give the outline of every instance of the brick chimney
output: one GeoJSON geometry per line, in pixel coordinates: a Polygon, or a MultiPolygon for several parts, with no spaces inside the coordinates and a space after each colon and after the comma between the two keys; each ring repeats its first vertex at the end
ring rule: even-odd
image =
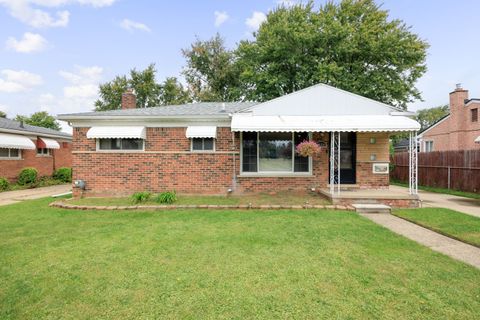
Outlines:
{"type": "Polygon", "coordinates": [[[468,116],[468,108],[465,107],[465,102],[469,96],[468,91],[462,88],[461,84],[457,84],[455,90],[449,94],[450,110],[450,139],[451,149],[458,149],[459,143],[461,142],[462,136],[458,134],[459,131],[465,129],[466,123],[468,116]]]}
{"type": "Polygon", "coordinates": [[[121,109],[135,109],[136,107],[136,96],[131,88],[129,88],[122,94],[121,103],[121,109]]]}

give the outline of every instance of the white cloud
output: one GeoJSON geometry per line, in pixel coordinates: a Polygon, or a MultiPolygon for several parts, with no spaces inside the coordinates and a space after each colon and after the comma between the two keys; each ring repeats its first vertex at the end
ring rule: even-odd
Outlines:
{"type": "Polygon", "coordinates": [[[245,22],[245,23],[250,30],[254,31],[258,30],[258,29],[262,23],[266,20],[266,16],[265,13],[257,11],[254,11],[251,17],[247,18],[245,22]]]}
{"type": "Polygon", "coordinates": [[[283,6],[288,8],[293,6],[297,4],[297,2],[292,0],[281,0],[277,1],[277,3],[278,6],[283,6]]]}
{"type": "Polygon", "coordinates": [[[151,29],[146,25],[142,23],[133,21],[128,19],[123,19],[121,23],[120,22],[120,27],[130,32],[133,32],[134,30],[138,30],[146,32],[151,32],[151,29]]]}
{"type": "Polygon", "coordinates": [[[74,71],[73,72],[61,71],[58,73],[67,81],[67,85],[63,89],[63,98],[59,100],[62,110],[66,108],[69,110],[74,112],[84,110],[88,108],[89,110],[93,108],[95,99],[98,97],[98,87],[103,74],[103,68],[97,66],[87,67],[75,66],[74,71]]]}
{"type": "Polygon", "coordinates": [[[6,105],[0,104],[0,111],[2,111],[8,115],[8,113],[10,109],[10,107],[6,105]]]}
{"type": "Polygon", "coordinates": [[[72,4],[89,5],[95,7],[111,6],[116,0],[0,0],[0,5],[2,5],[8,9],[10,15],[23,23],[35,28],[63,27],[67,26],[69,22],[70,12],[66,10],[59,10],[54,13],[38,8],[41,7],[49,9],[72,4]]]}
{"type": "Polygon", "coordinates": [[[100,82],[103,71],[102,67],[95,66],[89,67],[85,67],[75,66],[75,72],[60,71],[59,73],[70,85],[64,87],[63,91],[66,98],[89,98],[96,97],[98,92],[98,85],[100,82]]]}
{"type": "Polygon", "coordinates": [[[0,78],[0,92],[13,93],[18,92],[25,91],[32,87],[40,85],[43,81],[40,75],[21,70],[3,69],[0,73],[2,74],[2,78],[0,78]]]}
{"type": "Polygon", "coordinates": [[[23,53],[29,53],[39,51],[41,51],[45,49],[47,45],[47,41],[41,35],[27,32],[23,35],[22,39],[18,40],[13,37],[9,37],[6,43],[6,46],[8,49],[23,53]]]}
{"type": "Polygon", "coordinates": [[[229,15],[225,11],[219,12],[221,11],[215,11],[214,14],[215,18],[215,22],[214,23],[215,27],[219,27],[229,19],[229,15]]]}

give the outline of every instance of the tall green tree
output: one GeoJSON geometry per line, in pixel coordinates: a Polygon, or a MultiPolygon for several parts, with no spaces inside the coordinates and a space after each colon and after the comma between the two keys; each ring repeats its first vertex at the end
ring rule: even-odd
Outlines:
{"type": "Polygon", "coordinates": [[[235,56],[234,52],[226,48],[224,39],[218,33],[214,37],[206,41],[198,39],[187,49],[181,50],[186,60],[186,65],[183,72],[191,92],[192,98],[196,101],[234,101],[240,99],[239,80],[239,71],[235,62],[235,56]]]}
{"type": "Polygon", "coordinates": [[[183,86],[176,77],[167,77],[165,81],[160,85],[160,101],[162,105],[176,105],[191,102],[190,93],[183,86]]]}
{"type": "Polygon", "coordinates": [[[405,109],[407,103],[421,98],[415,83],[426,71],[425,61],[428,44],[411,31],[401,20],[389,19],[387,11],[383,10],[372,0],[343,0],[338,3],[331,1],[315,10],[312,2],[287,7],[283,6],[278,7],[267,15],[267,19],[254,34],[254,39],[242,41],[235,53],[238,59],[237,64],[241,71],[241,81],[243,94],[247,99],[264,101],[319,83],[324,83],[394,105],[405,109]]]}
{"type": "Polygon", "coordinates": [[[432,107],[434,108],[429,108],[418,110],[415,119],[419,122],[421,126],[421,130],[424,130],[438,121],[445,116],[449,114],[449,106],[447,105],[442,105],[444,106],[432,107]]]}
{"type": "Polygon", "coordinates": [[[112,81],[99,85],[99,92],[100,98],[95,103],[95,111],[101,111],[121,109],[121,97],[127,88],[133,88],[136,94],[136,100],[137,108],[144,108],[158,106],[160,103],[161,98],[160,97],[161,89],[160,85],[156,82],[155,77],[157,71],[154,64],[150,64],[146,69],[139,71],[132,69],[128,78],[126,75],[120,76],[116,76],[112,81]]]}
{"type": "Polygon", "coordinates": [[[7,114],[3,111],[0,110],[0,118],[7,118],[7,114]]]}
{"type": "Polygon", "coordinates": [[[22,121],[27,124],[51,129],[59,131],[61,130],[61,127],[58,121],[57,122],[54,116],[47,114],[49,113],[45,111],[42,111],[34,113],[30,116],[27,116],[17,115],[15,119],[15,120],[20,122],[22,121]]]}

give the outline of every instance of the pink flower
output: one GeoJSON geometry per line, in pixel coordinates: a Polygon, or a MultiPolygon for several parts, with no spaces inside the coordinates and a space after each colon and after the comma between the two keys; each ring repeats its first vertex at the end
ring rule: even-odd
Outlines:
{"type": "Polygon", "coordinates": [[[313,156],[320,153],[321,151],[321,147],[316,143],[317,142],[304,140],[304,141],[297,145],[296,148],[296,152],[301,156],[306,157],[313,156]]]}

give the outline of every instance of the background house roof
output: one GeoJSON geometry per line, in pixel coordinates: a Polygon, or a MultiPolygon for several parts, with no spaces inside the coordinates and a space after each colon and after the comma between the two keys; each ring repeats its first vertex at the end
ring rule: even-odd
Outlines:
{"type": "Polygon", "coordinates": [[[62,138],[71,139],[72,135],[68,133],[58,131],[51,129],[25,124],[22,125],[20,122],[13,120],[4,118],[0,118],[0,131],[10,132],[13,131],[18,131],[22,132],[26,134],[30,134],[42,136],[41,135],[58,137],[62,138]]]}
{"type": "Polygon", "coordinates": [[[119,110],[104,111],[98,112],[89,112],[59,115],[58,118],[62,120],[66,120],[84,118],[107,117],[147,117],[151,116],[166,117],[173,117],[177,116],[181,117],[190,116],[219,116],[223,115],[228,116],[228,114],[240,111],[257,104],[253,102],[228,102],[224,103],[220,102],[202,102],[200,103],[192,103],[188,104],[164,106],[148,108],[142,108],[119,110]]]}

